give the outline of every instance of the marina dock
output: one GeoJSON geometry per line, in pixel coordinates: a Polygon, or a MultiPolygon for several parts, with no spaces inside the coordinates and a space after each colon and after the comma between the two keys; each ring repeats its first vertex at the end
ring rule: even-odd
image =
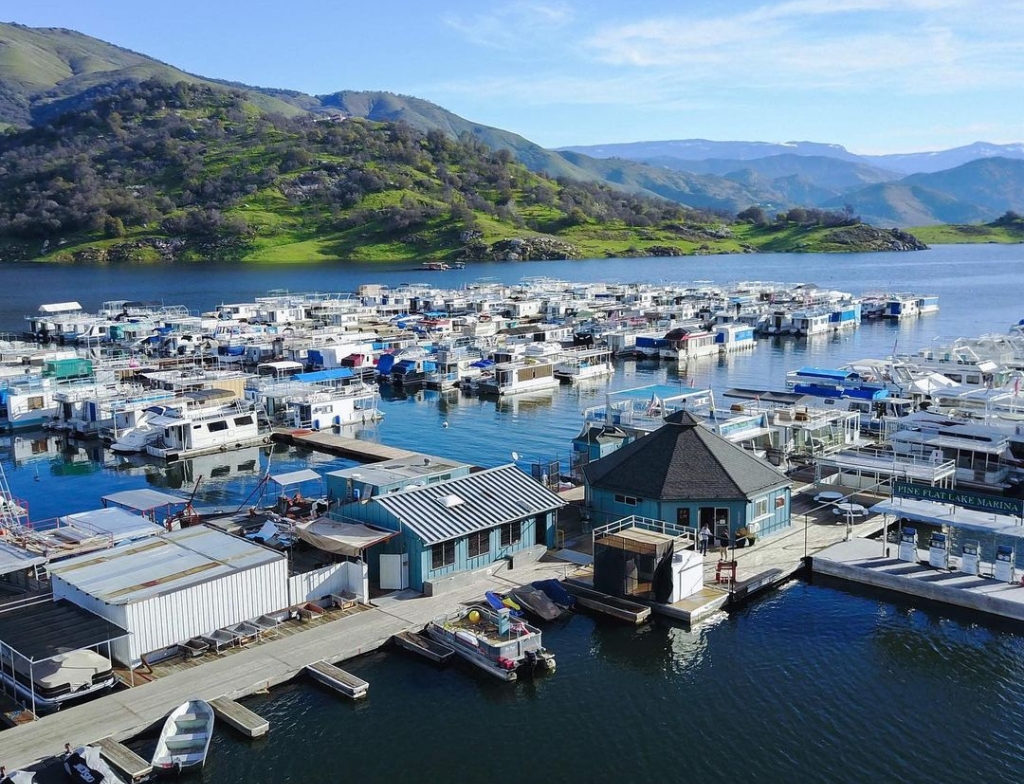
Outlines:
{"type": "Polygon", "coordinates": [[[353,699],[363,699],[368,695],[369,683],[336,666],[322,660],[306,666],[305,671],[312,679],[336,692],[353,699]]]}
{"type": "Polygon", "coordinates": [[[95,744],[99,747],[101,754],[106,761],[126,775],[130,781],[135,781],[149,775],[152,770],[152,765],[130,749],[112,738],[107,737],[100,740],[95,744]]]}
{"type": "Polygon", "coordinates": [[[196,667],[181,669],[146,683],[50,714],[40,719],[0,732],[0,759],[11,769],[23,768],[62,751],[65,742],[86,746],[107,737],[122,741],[162,722],[171,709],[189,699],[199,698],[211,701],[223,696],[235,700],[290,681],[307,666],[321,660],[334,664],[378,649],[401,631],[422,629],[430,620],[459,603],[477,599],[487,590],[501,591],[537,580],[562,577],[566,568],[564,563],[545,562],[483,576],[453,591],[429,597],[408,590],[375,599],[373,608],[236,651],[231,655],[215,658],[196,667]]]}
{"type": "Polygon", "coordinates": [[[898,545],[893,544],[886,547],[879,541],[858,539],[837,544],[815,555],[811,561],[812,572],[864,585],[1018,621],[1024,621],[1024,588],[1021,584],[998,581],[990,576],[971,575],[956,570],[935,568],[928,564],[928,551],[918,550],[917,562],[902,561],[897,558],[898,545]]]}
{"type": "Polygon", "coordinates": [[[384,445],[371,441],[343,436],[324,431],[296,430],[284,428],[276,428],[273,434],[273,440],[313,450],[356,460],[363,463],[373,463],[418,456],[419,453],[384,445]]]}
{"type": "Polygon", "coordinates": [[[266,735],[269,730],[269,721],[235,701],[223,696],[209,702],[219,719],[248,738],[257,738],[266,735]]]}

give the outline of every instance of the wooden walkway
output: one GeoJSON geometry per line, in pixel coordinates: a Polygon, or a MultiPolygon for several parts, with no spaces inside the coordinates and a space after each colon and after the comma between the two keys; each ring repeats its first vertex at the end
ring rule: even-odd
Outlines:
{"type": "Polygon", "coordinates": [[[100,749],[101,754],[108,762],[127,776],[131,782],[148,775],[152,770],[152,765],[134,752],[119,742],[109,737],[98,740],[96,744],[100,749]]]}
{"type": "Polygon", "coordinates": [[[168,713],[187,699],[201,698],[211,702],[222,696],[235,700],[291,680],[308,665],[321,660],[333,663],[350,659],[381,647],[395,634],[408,629],[420,630],[432,619],[451,610],[456,604],[478,599],[486,590],[504,591],[514,585],[564,576],[565,563],[544,562],[483,576],[455,590],[428,598],[408,590],[374,599],[374,607],[282,637],[257,644],[194,666],[177,670],[164,677],[47,715],[40,719],[0,732],[0,760],[11,769],[20,769],[61,752],[66,741],[75,746],[95,743],[106,736],[123,741],[162,723],[168,713]]]}
{"type": "Polygon", "coordinates": [[[370,441],[347,437],[323,431],[294,430],[279,428],[274,430],[274,440],[310,449],[314,451],[323,452],[356,460],[365,463],[373,463],[418,456],[420,453],[384,445],[370,441]]]}
{"type": "Polygon", "coordinates": [[[254,738],[261,737],[269,731],[269,721],[235,701],[223,696],[209,702],[219,719],[248,738],[254,738]]]}

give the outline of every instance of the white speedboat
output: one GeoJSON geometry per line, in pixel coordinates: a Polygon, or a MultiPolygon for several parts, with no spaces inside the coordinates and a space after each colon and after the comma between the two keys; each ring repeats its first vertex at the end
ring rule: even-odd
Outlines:
{"type": "Polygon", "coordinates": [[[188,701],[179,706],[167,718],[160,734],[152,760],[153,769],[158,770],[180,772],[190,769],[200,769],[204,764],[208,751],[214,724],[214,711],[206,701],[196,699],[188,701]]]}

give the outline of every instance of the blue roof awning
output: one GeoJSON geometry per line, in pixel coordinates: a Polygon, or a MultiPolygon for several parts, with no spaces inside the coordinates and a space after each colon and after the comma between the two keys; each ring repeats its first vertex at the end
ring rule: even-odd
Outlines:
{"type": "Polygon", "coordinates": [[[353,376],[353,372],[350,368],[344,367],[296,374],[291,378],[302,383],[320,383],[328,381],[351,378],[353,376]]]}

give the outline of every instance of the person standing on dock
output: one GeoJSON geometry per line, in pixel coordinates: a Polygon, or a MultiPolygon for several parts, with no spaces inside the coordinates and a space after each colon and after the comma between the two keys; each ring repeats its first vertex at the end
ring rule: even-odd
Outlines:
{"type": "Polygon", "coordinates": [[[702,526],[698,534],[699,544],[699,550],[703,557],[707,555],[708,543],[711,536],[711,531],[706,523],[702,525],[702,526]]]}

